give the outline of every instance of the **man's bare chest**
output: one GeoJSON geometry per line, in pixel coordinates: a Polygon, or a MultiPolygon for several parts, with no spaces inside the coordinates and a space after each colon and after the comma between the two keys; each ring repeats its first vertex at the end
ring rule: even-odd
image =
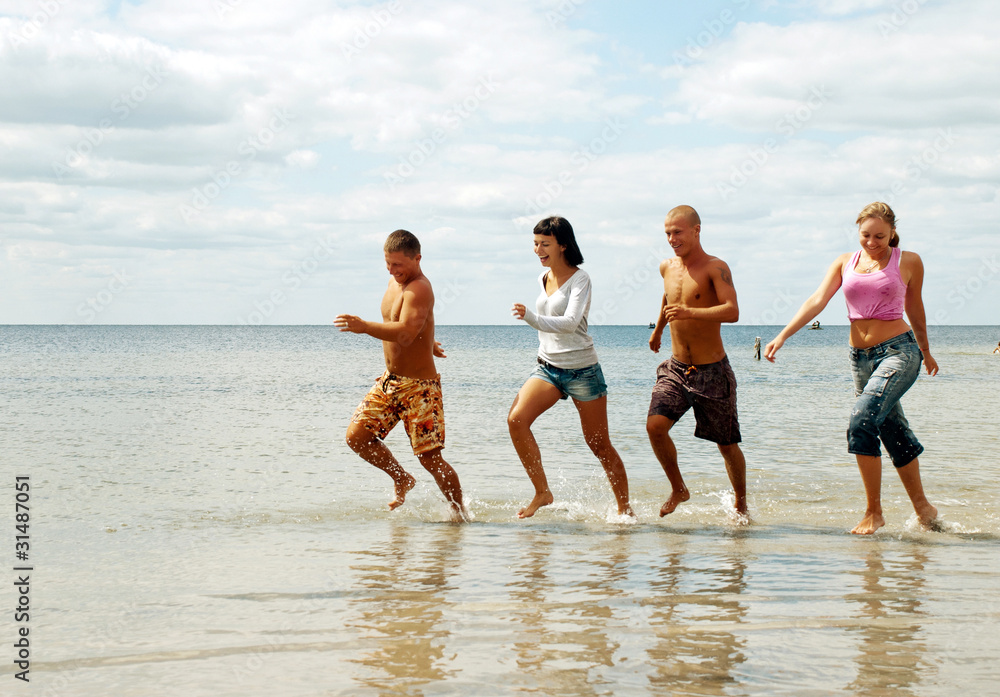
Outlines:
{"type": "Polygon", "coordinates": [[[384,321],[398,321],[400,316],[403,302],[403,297],[401,292],[394,292],[391,290],[386,292],[381,305],[381,311],[384,321]]]}
{"type": "Polygon", "coordinates": [[[670,269],[664,278],[664,287],[668,304],[699,305],[708,300],[713,294],[710,279],[705,275],[696,273],[692,275],[686,269],[670,269]]]}

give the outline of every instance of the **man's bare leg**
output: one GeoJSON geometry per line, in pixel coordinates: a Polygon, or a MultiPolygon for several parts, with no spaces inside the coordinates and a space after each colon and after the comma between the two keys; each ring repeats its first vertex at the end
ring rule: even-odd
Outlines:
{"type": "Polygon", "coordinates": [[[929,503],[924,493],[920,476],[918,459],[914,458],[911,462],[901,468],[896,469],[914,508],[916,514],[921,525],[926,528],[932,528],[938,516],[938,510],[929,503]]]}
{"type": "Polygon", "coordinates": [[[856,455],[857,462],[865,490],[867,506],[865,515],[860,523],[850,531],[854,534],[870,535],[885,524],[882,512],[880,496],[882,465],[881,456],[872,456],[856,455]]]}
{"type": "Polygon", "coordinates": [[[656,415],[652,415],[647,417],[647,432],[652,448],[672,487],[672,494],[660,509],[660,517],[666,516],[674,511],[679,504],[690,499],[690,494],[684,482],[678,466],[676,447],[669,434],[674,422],[667,417],[656,415]]]}
{"type": "Polygon", "coordinates": [[[615,496],[619,515],[635,516],[630,504],[627,474],[622,460],[610,440],[607,417],[607,397],[603,396],[595,400],[584,402],[573,399],[580,415],[582,428],[586,442],[603,466],[615,496]]]}
{"type": "Polygon", "coordinates": [[[431,473],[450,506],[452,511],[452,519],[456,522],[463,522],[468,520],[468,514],[464,507],[462,490],[458,476],[454,469],[443,459],[440,447],[431,451],[418,455],[418,460],[425,469],[431,473]]]}
{"type": "Polygon", "coordinates": [[[560,390],[546,381],[536,378],[529,378],[522,387],[512,404],[508,417],[508,427],[513,445],[535,489],[535,494],[530,503],[518,512],[518,518],[527,518],[533,516],[538,509],[553,502],[554,498],[549,488],[542,464],[540,451],[531,431],[531,426],[538,416],[559,401],[561,394],[560,390]]]}
{"type": "Polygon", "coordinates": [[[388,504],[391,511],[404,504],[406,495],[416,484],[415,478],[403,469],[384,443],[365,427],[355,423],[351,423],[347,430],[346,440],[349,447],[368,463],[385,472],[393,479],[395,498],[388,504]]]}
{"type": "Polygon", "coordinates": [[[719,449],[724,459],[726,468],[735,496],[735,506],[738,513],[743,516],[748,516],[748,509],[746,495],[746,467],[745,458],[738,444],[718,445],[719,449]]]}

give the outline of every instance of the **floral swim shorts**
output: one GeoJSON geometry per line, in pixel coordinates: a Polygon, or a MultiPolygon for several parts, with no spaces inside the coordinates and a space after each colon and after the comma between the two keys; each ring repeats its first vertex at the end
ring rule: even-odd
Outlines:
{"type": "Polygon", "coordinates": [[[445,430],[442,391],[439,375],[432,379],[418,379],[399,376],[386,371],[381,375],[353,413],[352,422],[361,425],[383,440],[402,419],[414,454],[419,455],[445,446],[445,430]]]}

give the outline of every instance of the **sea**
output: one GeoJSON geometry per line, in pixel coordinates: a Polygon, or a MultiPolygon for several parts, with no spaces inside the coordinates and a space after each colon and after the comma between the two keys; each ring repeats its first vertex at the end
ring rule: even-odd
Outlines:
{"type": "Polygon", "coordinates": [[[766,345],[779,327],[727,325],[722,334],[738,383],[751,522],[734,516],[732,492],[717,447],[693,437],[693,415],[683,416],[672,431],[691,499],[666,518],[657,515],[670,490],[643,428],[656,367],[670,352],[651,353],[645,326],[598,326],[591,329],[607,381],[610,435],[626,466],[636,519],[620,518],[601,467],[584,443],[574,406],[560,401],[533,426],[556,502],[523,521],[515,515],[534,493],[507,435],[505,414],[535,361],[538,334],[524,326],[438,326],[447,427],[446,457],[460,476],[472,522],[453,524],[441,493],[413,456],[401,427],[385,441],[418,482],[403,507],[390,512],[391,480],[351,452],[343,439],[352,411],[384,367],[379,341],[323,326],[30,326],[0,326],[0,505],[5,511],[0,558],[0,694],[79,697],[215,696],[810,695],[948,696],[1000,694],[1000,354],[1000,326],[931,326],[928,335],[941,373],[921,376],[901,403],[925,449],[919,463],[927,496],[941,511],[936,530],[921,529],[888,459],[882,485],[886,526],[868,538],[848,534],[864,513],[864,495],[854,458],[846,452],[845,428],[853,400],[845,325],[798,332],[771,363],[754,357],[755,339],[766,345]]]}

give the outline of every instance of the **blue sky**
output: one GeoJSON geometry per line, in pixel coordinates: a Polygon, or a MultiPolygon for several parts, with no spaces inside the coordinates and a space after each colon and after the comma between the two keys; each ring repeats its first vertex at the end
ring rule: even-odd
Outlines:
{"type": "MultiPolygon", "coordinates": [[[[999,7],[986,0],[625,2],[566,0],[337,2],[210,0],[135,2],[0,0],[0,323],[327,324],[342,311],[374,318],[387,280],[380,248],[386,234],[401,226],[416,233],[424,245],[423,268],[436,287],[441,324],[508,324],[511,303],[534,301],[539,266],[531,250],[531,227],[541,217],[558,213],[573,222],[594,284],[593,324],[642,324],[655,317],[660,291],[656,261],[670,255],[661,229],[665,212],[683,202],[702,214],[704,247],[731,264],[745,324],[783,324],[815,287],[833,258],[856,247],[855,215],[872,200],[887,200],[896,208],[903,247],[922,254],[927,272],[923,296],[931,324],[1000,324],[1000,242],[996,233],[1000,179],[999,7]]],[[[820,317],[827,324],[847,323],[839,296],[820,317]]]]}

